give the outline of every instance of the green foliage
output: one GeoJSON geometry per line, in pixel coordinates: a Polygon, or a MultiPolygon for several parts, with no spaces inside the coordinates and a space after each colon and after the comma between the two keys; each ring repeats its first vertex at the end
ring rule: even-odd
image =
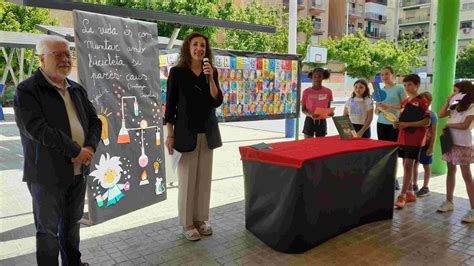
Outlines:
{"type": "MultiPolygon", "coordinates": [[[[83,2],[95,4],[100,4],[116,6],[126,8],[131,8],[173,13],[178,14],[199,16],[209,18],[215,18],[226,19],[232,11],[232,5],[230,0],[226,0],[225,4],[221,5],[220,0],[167,0],[163,1],[159,0],[87,0],[83,2]]],[[[178,38],[179,39],[184,39],[186,35],[192,32],[199,32],[207,36],[210,40],[212,44],[215,44],[216,36],[219,28],[214,27],[193,27],[182,25],[178,38]]],[[[176,25],[170,23],[158,22],[158,27],[159,35],[162,36],[170,37],[176,25]]]]}
{"type": "MultiPolygon", "coordinates": [[[[49,16],[49,9],[34,8],[18,6],[15,4],[9,3],[3,0],[0,0],[0,30],[7,31],[22,32],[39,33],[41,32],[34,27],[38,24],[49,25],[57,25],[57,20],[49,16]]],[[[12,61],[12,66],[15,72],[19,75],[18,71],[18,62],[17,55],[15,54],[12,61]]],[[[0,73],[3,73],[6,63],[2,53],[0,57],[0,73]]],[[[26,59],[30,58],[32,54],[32,50],[26,50],[25,55],[26,59]]],[[[29,68],[30,60],[25,60],[24,70],[29,68]]],[[[11,77],[9,74],[6,84],[11,81],[11,77]]],[[[38,66],[39,62],[35,60],[35,66],[38,66]]],[[[6,49],[8,54],[10,49],[6,49]]]]}
{"type": "Polygon", "coordinates": [[[474,42],[472,42],[458,55],[456,65],[456,78],[465,78],[474,79],[474,42]]]}
{"type": "Polygon", "coordinates": [[[351,77],[362,77],[367,79],[371,78],[385,66],[391,66],[396,70],[397,74],[408,74],[414,68],[420,67],[425,63],[420,57],[420,55],[426,54],[426,40],[413,40],[411,37],[407,39],[403,39],[398,43],[394,41],[388,41],[383,38],[372,44],[364,35],[363,31],[358,31],[356,34],[346,35],[340,39],[329,38],[322,43],[323,46],[328,48],[328,60],[336,60],[347,64],[346,70],[351,77]]]}
{"type": "MultiPolygon", "coordinates": [[[[283,10],[283,6],[279,6],[267,8],[260,4],[259,1],[253,0],[250,4],[243,8],[235,8],[232,3],[232,0],[225,0],[222,4],[221,0],[109,0],[87,0],[83,2],[97,4],[112,5],[127,8],[132,8],[145,9],[185,15],[193,15],[202,17],[244,22],[266,25],[271,25],[277,28],[275,34],[228,29],[224,29],[225,39],[223,43],[217,43],[216,39],[220,29],[216,27],[192,27],[183,25],[177,38],[182,39],[191,32],[199,32],[209,37],[213,46],[225,49],[229,49],[286,53],[288,44],[288,13],[283,10]]],[[[306,34],[305,42],[297,45],[297,53],[301,55],[306,55],[306,46],[310,43],[310,39],[313,29],[313,25],[310,17],[298,18],[297,31],[306,34]]],[[[160,36],[170,37],[176,25],[169,23],[158,22],[158,29],[160,36]]]]}
{"type": "MultiPolygon", "coordinates": [[[[270,34],[271,33],[254,32],[230,29],[225,29],[225,41],[222,48],[241,50],[257,51],[287,53],[288,41],[288,13],[283,10],[283,6],[278,6],[266,8],[257,1],[253,0],[250,4],[243,8],[239,8],[230,16],[230,20],[237,20],[243,22],[274,26],[276,27],[276,33],[270,34]]],[[[313,30],[313,26],[310,17],[298,18],[297,31],[305,34],[305,43],[300,43],[297,47],[297,53],[303,56],[306,52],[306,48],[310,41],[311,34],[313,30]]]]}

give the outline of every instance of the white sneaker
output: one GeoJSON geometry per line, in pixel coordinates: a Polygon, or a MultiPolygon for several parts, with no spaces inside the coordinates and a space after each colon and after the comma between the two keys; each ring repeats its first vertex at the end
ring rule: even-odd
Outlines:
{"type": "Polygon", "coordinates": [[[474,209],[469,210],[464,216],[463,215],[462,221],[469,223],[474,223],[474,209]]]}
{"type": "Polygon", "coordinates": [[[448,201],[445,201],[438,207],[437,211],[440,212],[446,212],[451,211],[455,208],[454,207],[453,203],[452,203],[448,201]]]}

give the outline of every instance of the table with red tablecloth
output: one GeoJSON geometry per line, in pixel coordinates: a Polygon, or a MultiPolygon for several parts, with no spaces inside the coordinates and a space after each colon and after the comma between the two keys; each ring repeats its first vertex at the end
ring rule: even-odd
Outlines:
{"type": "Polygon", "coordinates": [[[289,253],[303,252],[335,236],[360,225],[376,221],[393,218],[394,184],[396,172],[398,144],[390,142],[367,139],[352,139],[342,140],[338,136],[274,143],[270,144],[271,150],[257,150],[250,146],[240,147],[244,175],[246,228],[268,245],[276,250],[289,253]]]}

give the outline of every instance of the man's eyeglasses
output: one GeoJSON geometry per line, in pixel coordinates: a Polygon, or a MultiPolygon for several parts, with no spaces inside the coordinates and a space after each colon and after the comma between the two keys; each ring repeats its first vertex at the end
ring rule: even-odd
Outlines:
{"type": "Polygon", "coordinates": [[[71,58],[71,56],[70,52],[53,51],[49,51],[51,52],[47,52],[46,55],[50,54],[54,56],[57,59],[62,59],[63,57],[64,56],[69,59],[71,58]]]}

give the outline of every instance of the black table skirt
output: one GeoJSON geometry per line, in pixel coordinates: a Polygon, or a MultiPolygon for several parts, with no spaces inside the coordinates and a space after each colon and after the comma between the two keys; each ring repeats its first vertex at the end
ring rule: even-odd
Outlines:
{"type": "Polygon", "coordinates": [[[278,251],[289,253],[298,253],[303,252],[335,236],[361,225],[376,221],[389,219],[393,218],[394,190],[394,181],[396,177],[397,155],[398,147],[388,147],[321,158],[305,162],[302,168],[298,169],[251,161],[243,161],[245,196],[246,228],[267,245],[278,251]]]}

